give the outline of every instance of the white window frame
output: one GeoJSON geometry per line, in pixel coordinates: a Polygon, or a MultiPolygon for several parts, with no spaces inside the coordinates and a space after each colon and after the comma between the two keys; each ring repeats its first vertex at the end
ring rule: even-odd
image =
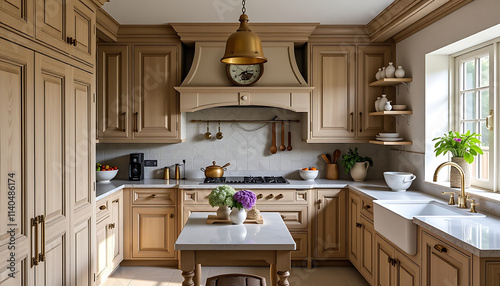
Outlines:
{"type": "MultiPolygon", "coordinates": [[[[462,103],[460,99],[460,78],[464,78],[461,72],[461,62],[473,59],[476,61],[480,56],[489,55],[490,62],[489,77],[489,104],[490,110],[493,110],[493,114],[498,114],[498,110],[496,104],[496,92],[498,83],[498,79],[495,78],[495,69],[498,64],[498,57],[494,57],[497,53],[495,48],[497,44],[491,44],[478,48],[466,50],[453,55],[452,68],[449,70],[453,71],[451,78],[453,81],[453,86],[450,99],[450,116],[451,130],[458,131],[460,132],[460,120],[463,109],[462,103]]],[[[472,178],[471,182],[472,186],[494,191],[496,191],[495,185],[496,187],[495,176],[498,163],[499,165],[498,155],[495,146],[499,132],[494,128],[489,137],[489,148],[490,153],[488,158],[489,162],[488,171],[488,180],[485,180],[472,178]]],[[[478,74],[476,74],[476,86],[480,78],[478,74]]],[[[495,126],[494,122],[490,122],[491,125],[495,126]]],[[[479,133],[479,129],[475,131],[479,133]]],[[[485,120],[480,120],[484,123],[485,120]]]]}

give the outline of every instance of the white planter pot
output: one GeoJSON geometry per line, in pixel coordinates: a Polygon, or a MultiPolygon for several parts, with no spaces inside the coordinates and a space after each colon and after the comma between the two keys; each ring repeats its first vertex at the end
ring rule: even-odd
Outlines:
{"type": "Polygon", "coordinates": [[[237,208],[233,208],[230,214],[230,218],[234,225],[235,224],[242,224],[245,220],[247,216],[246,210],[244,208],[240,210],[237,208]]]}
{"type": "Polygon", "coordinates": [[[369,166],[369,162],[367,161],[363,162],[356,162],[352,169],[351,167],[350,174],[353,180],[359,182],[364,181],[367,175],[367,171],[369,166]]]}

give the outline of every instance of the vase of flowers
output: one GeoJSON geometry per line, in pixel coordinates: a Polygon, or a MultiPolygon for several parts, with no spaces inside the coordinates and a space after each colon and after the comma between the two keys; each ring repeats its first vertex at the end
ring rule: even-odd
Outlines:
{"type": "MultiPolygon", "coordinates": [[[[482,149],[478,146],[482,143],[478,138],[479,134],[468,131],[464,134],[457,132],[449,131],[449,133],[433,139],[433,141],[438,141],[434,144],[436,156],[450,152],[452,156],[451,161],[456,163],[463,169],[465,177],[465,188],[470,188],[471,182],[471,164],[474,160],[474,157],[483,153],[482,149]]],[[[450,186],[454,188],[461,187],[461,180],[459,171],[454,168],[452,168],[450,172],[450,186]]]]}
{"type": "Polygon", "coordinates": [[[220,186],[212,190],[208,197],[209,199],[209,204],[213,207],[218,206],[217,214],[217,218],[223,220],[228,220],[230,213],[230,208],[233,207],[233,197],[236,192],[233,187],[225,185],[226,186],[220,186]]]}
{"type": "Polygon", "coordinates": [[[256,201],[256,195],[252,191],[246,190],[241,190],[236,192],[233,196],[233,205],[232,210],[230,214],[230,218],[233,224],[242,224],[245,220],[247,215],[245,211],[251,209],[255,205],[256,201]]]}

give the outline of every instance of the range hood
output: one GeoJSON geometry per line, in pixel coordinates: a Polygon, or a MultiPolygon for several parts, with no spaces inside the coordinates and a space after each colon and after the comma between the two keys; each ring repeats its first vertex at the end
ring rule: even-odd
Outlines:
{"type": "Polygon", "coordinates": [[[262,42],[265,56],[269,59],[264,65],[264,73],[260,81],[251,86],[244,87],[232,85],[226,75],[226,65],[220,62],[220,58],[224,55],[225,42],[196,42],[193,63],[188,74],[180,87],[174,87],[180,94],[180,112],[192,112],[209,108],[225,106],[262,106],[283,108],[297,112],[309,112],[311,92],[313,88],[308,85],[298,69],[294,53],[294,42],[262,42]]]}

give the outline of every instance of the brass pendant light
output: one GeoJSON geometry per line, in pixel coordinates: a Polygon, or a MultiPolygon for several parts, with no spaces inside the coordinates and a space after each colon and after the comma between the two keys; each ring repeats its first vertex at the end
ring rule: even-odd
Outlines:
{"type": "Polygon", "coordinates": [[[242,0],[242,14],[239,19],[240,25],[237,31],[229,36],[226,43],[226,47],[224,56],[220,61],[227,64],[247,65],[263,63],[267,62],[267,58],[264,55],[261,41],[258,35],[250,30],[248,24],[248,17],[246,14],[245,0],[242,0]]]}

